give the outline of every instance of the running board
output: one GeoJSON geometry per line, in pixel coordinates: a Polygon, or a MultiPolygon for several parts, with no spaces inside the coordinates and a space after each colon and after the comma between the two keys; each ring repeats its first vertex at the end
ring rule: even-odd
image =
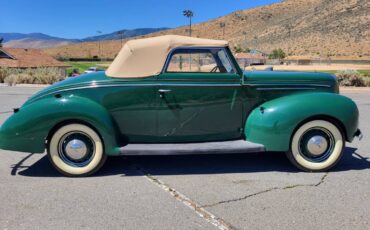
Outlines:
{"type": "Polygon", "coordinates": [[[228,154],[239,153],[262,152],[266,150],[263,145],[250,142],[243,140],[235,140],[233,141],[212,142],[194,143],[188,143],[166,144],[129,144],[125,146],[120,148],[121,155],[178,155],[201,154],[228,154]]]}

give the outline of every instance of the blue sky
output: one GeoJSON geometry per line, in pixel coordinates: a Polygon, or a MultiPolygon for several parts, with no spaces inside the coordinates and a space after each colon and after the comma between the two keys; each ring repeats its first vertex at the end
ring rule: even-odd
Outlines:
{"type": "Polygon", "coordinates": [[[128,29],[148,27],[177,27],[188,23],[188,21],[182,14],[183,9],[189,9],[193,10],[195,15],[193,19],[195,23],[206,21],[239,10],[279,2],[279,0],[155,0],[50,0],[1,0],[0,6],[2,10],[0,16],[0,32],[16,32],[23,33],[40,32],[55,36],[69,38],[80,38],[95,35],[97,30],[107,33],[123,29],[128,29]]]}

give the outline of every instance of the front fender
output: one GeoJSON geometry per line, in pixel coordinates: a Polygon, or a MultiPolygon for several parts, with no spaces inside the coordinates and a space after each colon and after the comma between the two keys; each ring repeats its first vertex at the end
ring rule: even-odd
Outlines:
{"type": "Polygon", "coordinates": [[[82,121],[91,125],[99,132],[103,140],[106,154],[111,155],[118,155],[119,151],[117,143],[115,126],[109,113],[104,107],[92,100],[82,97],[70,95],[66,97],[56,98],[52,96],[25,105],[17,112],[12,115],[0,128],[0,148],[15,151],[42,153],[45,151],[45,141],[50,131],[59,123],[70,120],[77,120],[82,121]]]}
{"type": "Polygon", "coordinates": [[[305,93],[299,94],[291,95],[275,99],[264,103],[252,111],[248,117],[245,126],[245,135],[248,141],[263,144],[267,151],[289,151],[290,140],[295,130],[301,122],[316,117],[325,117],[332,118],[340,122],[346,137],[347,141],[352,141],[357,130],[359,113],[356,105],[351,99],[337,94],[329,93],[305,93]]]}

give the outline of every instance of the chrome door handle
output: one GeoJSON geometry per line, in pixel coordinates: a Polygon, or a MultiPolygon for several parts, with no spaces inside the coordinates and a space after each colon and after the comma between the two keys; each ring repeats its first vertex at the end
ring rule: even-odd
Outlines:
{"type": "Polygon", "coordinates": [[[158,92],[161,93],[167,93],[172,91],[169,89],[159,89],[158,92]]]}

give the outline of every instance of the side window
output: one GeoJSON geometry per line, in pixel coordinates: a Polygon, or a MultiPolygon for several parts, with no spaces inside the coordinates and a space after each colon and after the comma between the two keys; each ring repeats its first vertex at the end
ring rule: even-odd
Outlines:
{"type": "Polygon", "coordinates": [[[195,52],[180,52],[173,54],[167,68],[167,72],[211,72],[212,70],[217,68],[217,64],[216,61],[213,56],[212,53],[208,52],[199,52],[193,51],[195,52]]]}
{"type": "Polygon", "coordinates": [[[222,63],[222,64],[226,70],[227,73],[234,73],[235,71],[235,70],[225,50],[223,49],[219,51],[218,50],[217,54],[219,58],[222,63]]]}

